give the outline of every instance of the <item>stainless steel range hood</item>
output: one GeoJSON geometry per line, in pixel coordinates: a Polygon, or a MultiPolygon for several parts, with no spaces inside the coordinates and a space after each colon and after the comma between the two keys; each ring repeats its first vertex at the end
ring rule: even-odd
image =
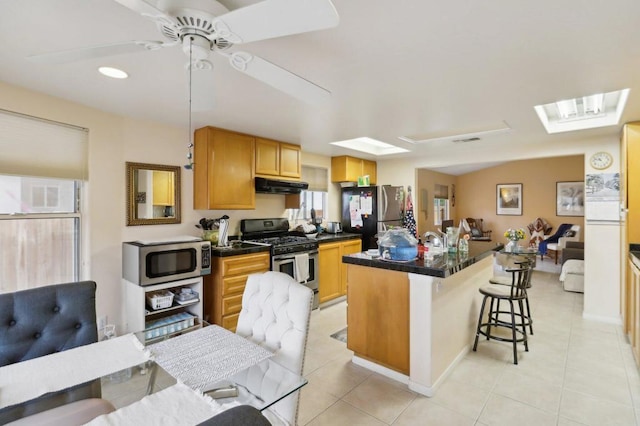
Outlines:
{"type": "Polygon", "coordinates": [[[299,194],[302,190],[306,190],[308,187],[308,183],[297,181],[288,181],[255,177],[255,189],[257,193],[286,194],[299,194]]]}

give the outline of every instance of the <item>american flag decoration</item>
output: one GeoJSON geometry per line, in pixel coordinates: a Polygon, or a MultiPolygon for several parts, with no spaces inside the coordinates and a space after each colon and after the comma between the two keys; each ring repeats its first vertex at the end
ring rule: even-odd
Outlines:
{"type": "Polygon", "coordinates": [[[417,228],[415,219],[413,211],[413,205],[411,193],[411,185],[408,188],[408,193],[406,199],[406,208],[403,223],[404,228],[408,229],[415,238],[417,238],[417,228]]]}

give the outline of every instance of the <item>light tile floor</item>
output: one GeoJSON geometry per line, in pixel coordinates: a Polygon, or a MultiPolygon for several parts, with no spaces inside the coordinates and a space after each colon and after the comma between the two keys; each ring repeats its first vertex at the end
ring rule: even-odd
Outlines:
{"type": "Polygon", "coordinates": [[[512,349],[509,343],[481,340],[477,352],[470,352],[453,371],[431,399],[409,391],[406,386],[355,365],[350,361],[352,354],[344,344],[329,336],[346,326],[346,303],[341,303],[313,312],[304,373],[310,383],[302,389],[298,422],[302,425],[559,425],[640,425],[640,373],[634,362],[630,347],[619,326],[582,319],[583,295],[563,291],[558,280],[559,269],[546,259],[536,266],[529,295],[534,323],[534,335],[530,337],[528,353],[520,346],[518,366],[512,363],[512,349]]]}

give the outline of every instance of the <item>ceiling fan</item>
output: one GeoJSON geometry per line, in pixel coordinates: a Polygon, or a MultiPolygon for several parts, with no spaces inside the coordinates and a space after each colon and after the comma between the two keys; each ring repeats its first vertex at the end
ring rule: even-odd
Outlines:
{"type": "Polygon", "coordinates": [[[340,20],[331,0],[267,0],[231,11],[214,0],[158,0],[157,6],[146,0],[113,0],[155,22],[160,32],[168,41],[135,40],[29,56],[30,60],[43,63],[63,63],[142,51],[150,51],[180,45],[190,60],[190,71],[210,71],[213,67],[208,55],[213,51],[226,57],[233,68],[307,103],[321,103],[330,97],[329,91],[260,57],[244,51],[230,51],[234,45],[335,27],[340,20]]]}

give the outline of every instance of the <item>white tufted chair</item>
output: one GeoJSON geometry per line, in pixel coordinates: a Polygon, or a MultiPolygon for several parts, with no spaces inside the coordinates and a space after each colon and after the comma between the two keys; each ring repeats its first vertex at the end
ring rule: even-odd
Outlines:
{"type": "MultiPolygon", "coordinates": [[[[274,352],[273,360],[297,374],[302,374],[313,299],[313,291],[307,287],[298,283],[287,274],[271,271],[266,273],[249,275],[242,299],[242,309],[239,315],[236,333],[274,352]]],[[[283,420],[292,425],[296,424],[298,405],[298,391],[270,408],[283,420]]],[[[259,378],[247,378],[257,384],[259,378]]],[[[260,385],[270,382],[264,379],[260,385]]]]}

